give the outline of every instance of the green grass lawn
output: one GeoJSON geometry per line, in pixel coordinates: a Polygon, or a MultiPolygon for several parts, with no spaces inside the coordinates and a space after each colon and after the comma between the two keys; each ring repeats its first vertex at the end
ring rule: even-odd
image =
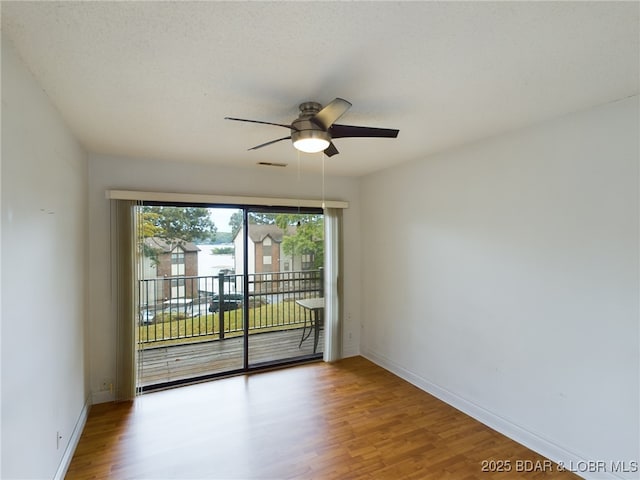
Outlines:
{"type": "MultiPolygon", "coordinates": [[[[138,340],[144,348],[203,341],[219,339],[220,318],[219,313],[207,313],[191,318],[184,318],[176,314],[171,315],[163,314],[157,316],[153,324],[139,326],[138,333],[138,340]]],[[[285,301],[277,304],[271,304],[253,308],[249,308],[249,334],[255,333],[300,328],[304,325],[305,311],[292,301],[285,301]]],[[[243,335],[243,309],[224,311],[225,338],[243,335]]]]}

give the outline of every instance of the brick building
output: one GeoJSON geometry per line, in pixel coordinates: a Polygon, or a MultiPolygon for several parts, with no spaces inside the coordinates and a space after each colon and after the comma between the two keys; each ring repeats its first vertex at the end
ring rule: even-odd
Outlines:
{"type": "Polygon", "coordinates": [[[200,250],[195,244],[178,239],[170,240],[153,237],[149,237],[144,239],[143,280],[149,280],[148,286],[143,285],[141,295],[147,304],[162,300],[181,298],[190,298],[198,295],[197,280],[189,278],[198,276],[198,254],[200,250]],[[158,283],[158,279],[164,280],[158,283]]]}

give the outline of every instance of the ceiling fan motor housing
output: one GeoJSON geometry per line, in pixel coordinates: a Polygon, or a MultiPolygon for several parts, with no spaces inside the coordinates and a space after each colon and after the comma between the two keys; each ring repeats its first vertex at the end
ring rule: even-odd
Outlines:
{"type": "Polygon", "coordinates": [[[307,117],[312,117],[322,109],[322,104],[315,102],[312,101],[308,102],[300,103],[299,107],[300,111],[299,118],[307,117]]]}
{"type": "Polygon", "coordinates": [[[322,105],[316,102],[306,102],[299,105],[300,113],[298,118],[291,123],[291,138],[294,144],[297,140],[313,138],[316,139],[322,139],[330,142],[331,138],[328,132],[321,126],[311,120],[322,108],[322,105]]]}
{"type": "Polygon", "coordinates": [[[328,132],[324,130],[319,126],[308,120],[297,120],[293,122],[291,132],[291,138],[294,143],[302,139],[308,139],[312,138],[317,139],[323,139],[330,143],[331,138],[328,132]]]}

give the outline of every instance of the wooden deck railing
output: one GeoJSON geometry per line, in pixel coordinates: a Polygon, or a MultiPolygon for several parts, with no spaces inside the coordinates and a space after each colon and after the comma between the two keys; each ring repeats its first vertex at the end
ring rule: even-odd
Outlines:
{"type": "Polygon", "coordinates": [[[248,290],[245,296],[243,275],[231,275],[221,274],[217,276],[172,277],[140,280],[138,286],[139,310],[139,342],[148,345],[178,343],[205,338],[222,339],[228,336],[242,335],[244,328],[244,309],[248,308],[249,333],[299,328],[304,323],[306,312],[294,302],[299,299],[323,296],[323,273],[320,269],[307,271],[261,273],[248,275],[248,290]]]}

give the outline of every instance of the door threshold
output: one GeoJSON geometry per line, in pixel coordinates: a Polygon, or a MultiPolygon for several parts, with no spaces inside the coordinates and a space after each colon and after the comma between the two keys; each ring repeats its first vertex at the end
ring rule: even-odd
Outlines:
{"type": "Polygon", "coordinates": [[[323,353],[317,353],[298,357],[284,361],[278,361],[264,362],[252,365],[245,369],[240,369],[218,373],[214,373],[192,378],[178,379],[157,384],[147,385],[139,388],[138,391],[142,394],[165,390],[222,379],[246,374],[250,374],[273,370],[276,370],[293,366],[323,361],[323,353]]]}

